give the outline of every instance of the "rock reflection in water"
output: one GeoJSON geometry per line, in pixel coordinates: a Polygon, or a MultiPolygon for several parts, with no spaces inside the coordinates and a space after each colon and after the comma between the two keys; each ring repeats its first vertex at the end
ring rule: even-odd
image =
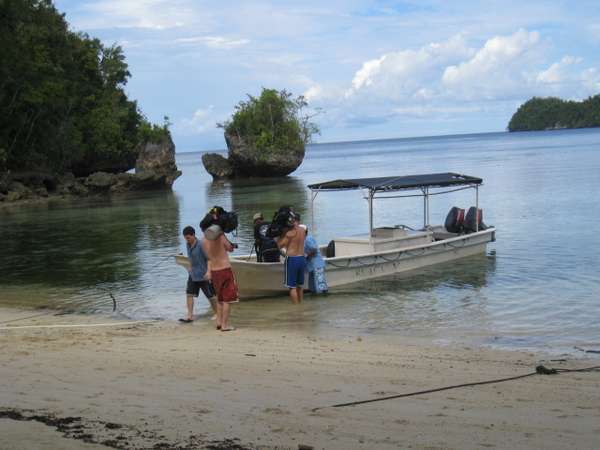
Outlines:
{"type": "Polygon", "coordinates": [[[309,220],[308,193],[306,186],[300,179],[292,177],[282,178],[262,178],[244,179],[213,182],[207,184],[207,204],[212,205],[219,205],[235,211],[239,217],[238,242],[240,246],[239,252],[248,253],[253,245],[253,215],[257,212],[262,212],[265,220],[270,221],[278,208],[283,205],[289,205],[302,215],[304,221],[309,220]]]}
{"type": "Polygon", "coordinates": [[[0,295],[5,301],[11,298],[24,300],[40,292],[50,297],[56,307],[68,297],[70,302],[77,303],[83,299],[92,308],[98,296],[102,294],[102,286],[117,290],[121,285],[143,287],[142,277],[155,260],[158,253],[175,253],[179,245],[179,209],[177,199],[172,192],[111,199],[66,201],[19,208],[3,212],[3,219],[0,225],[0,246],[3,250],[3,256],[0,260],[0,295]]]}

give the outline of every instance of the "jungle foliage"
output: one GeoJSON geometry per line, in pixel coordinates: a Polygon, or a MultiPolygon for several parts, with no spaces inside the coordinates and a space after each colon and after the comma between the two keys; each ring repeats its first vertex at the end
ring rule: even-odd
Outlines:
{"type": "Polygon", "coordinates": [[[124,91],[130,73],[121,47],[117,45],[105,46],[97,39],[70,30],[63,14],[59,13],[50,0],[0,0],[0,131],[0,170],[45,170],[57,172],[71,170],[77,175],[85,175],[98,170],[114,172],[129,170],[135,163],[137,144],[146,139],[160,137],[168,133],[167,122],[162,126],[150,125],[138,109],[136,102],[128,99],[124,91]]]}
{"type": "Polygon", "coordinates": [[[217,125],[224,128],[227,134],[236,135],[245,143],[260,152],[267,153],[303,148],[305,144],[310,143],[313,135],[319,133],[319,127],[310,120],[315,116],[303,115],[303,109],[308,106],[304,96],[293,97],[293,95],[285,90],[280,91],[263,88],[259,97],[248,95],[248,100],[239,102],[230,121],[217,125]]]}

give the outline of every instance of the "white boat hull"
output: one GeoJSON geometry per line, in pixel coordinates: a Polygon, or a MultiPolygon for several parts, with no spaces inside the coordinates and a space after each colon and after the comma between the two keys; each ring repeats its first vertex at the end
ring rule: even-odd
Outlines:
{"type": "MultiPolygon", "coordinates": [[[[424,267],[447,262],[485,252],[487,243],[495,241],[495,227],[478,232],[413,246],[371,253],[325,258],[327,283],[331,289],[360,281],[418,269],[424,267]]],[[[283,263],[259,263],[249,256],[235,256],[230,259],[239,287],[241,299],[287,294],[287,290],[283,284],[283,263]]],[[[177,263],[187,268],[189,264],[187,257],[179,255],[175,257],[177,263]]]]}

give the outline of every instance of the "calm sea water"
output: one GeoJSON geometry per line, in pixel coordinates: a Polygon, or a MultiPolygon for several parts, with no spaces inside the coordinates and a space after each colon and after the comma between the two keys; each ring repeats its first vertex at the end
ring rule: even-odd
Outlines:
{"type": "MultiPolygon", "coordinates": [[[[305,223],[312,224],[308,183],[338,178],[396,175],[453,171],[483,177],[485,185],[480,191],[480,204],[484,210],[484,221],[497,227],[497,241],[489,246],[487,254],[405,275],[360,283],[324,297],[311,299],[296,308],[280,297],[242,303],[236,307],[235,319],[240,326],[302,328],[316,332],[383,333],[426,337],[444,341],[573,352],[573,346],[600,348],[600,194],[600,129],[521,133],[500,133],[310,145],[303,166],[289,178],[213,183],[201,164],[201,153],[179,154],[177,160],[183,176],[176,182],[173,193],[158,193],[99,201],[54,202],[43,206],[25,206],[0,210],[0,305],[47,306],[82,312],[109,312],[113,309],[108,290],[118,299],[118,314],[135,318],[156,317],[174,319],[183,315],[186,274],[169,256],[184,249],[181,230],[187,224],[196,226],[207,209],[216,203],[239,213],[241,224],[237,237],[241,252],[248,252],[252,241],[251,216],[259,210],[269,217],[280,204],[293,204],[303,215],[305,223]]],[[[368,228],[367,205],[358,192],[319,194],[315,204],[313,234],[324,244],[335,236],[365,232],[368,228]]],[[[422,199],[381,200],[375,204],[376,224],[400,224],[422,226],[422,199]]],[[[442,223],[450,206],[468,207],[474,204],[474,193],[466,191],[431,199],[431,223],[442,223]]],[[[198,302],[200,312],[206,311],[206,301],[198,302]]]]}

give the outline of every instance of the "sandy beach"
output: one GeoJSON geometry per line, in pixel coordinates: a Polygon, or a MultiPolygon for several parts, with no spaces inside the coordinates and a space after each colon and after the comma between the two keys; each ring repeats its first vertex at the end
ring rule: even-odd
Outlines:
{"type": "Polygon", "coordinates": [[[538,375],[505,383],[471,387],[334,409],[329,405],[529,373],[540,363],[548,367],[578,368],[600,364],[599,358],[566,359],[533,353],[433,345],[399,336],[346,335],[324,336],[295,331],[243,328],[228,333],[216,332],[206,317],[186,326],[172,322],[120,323],[104,316],[54,315],[48,311],[0,310],[0,445],[1,449],[142,448],[326,449],[463,448],[598,448],[600,444],[600,373],[569,373],[550,376],[538,375]]]}

